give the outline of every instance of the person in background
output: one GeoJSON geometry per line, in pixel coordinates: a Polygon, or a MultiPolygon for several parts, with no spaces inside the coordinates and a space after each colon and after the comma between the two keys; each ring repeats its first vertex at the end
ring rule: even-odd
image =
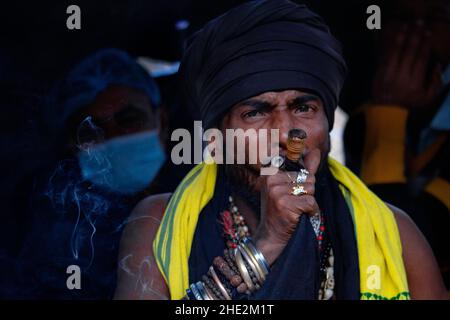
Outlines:
{"type": "Polygon", "coordinates": [[[348,159],[352,161],[357,157],[360,162],[360,175],[365,183],[382,198],[409,213],[426,237],[432,247],[438,261],[448,289],[450,289],[450,257],[449,242],[446,236],[450,223],[450,173],[449,168],[450,154],[449,150],[450,108],[450,45],[448,40],[450,36],[450,1],[396,1],[397,9],[382,29],[380,59],[375,71],[373,82],[372,99],[353,114],[346,130],[346,144],[348,159]],[[359,151],[355,149],[355,140],[362,130],[365,134],[359,151]]]}
{"type": "Polygon", "coordinates": [[[56,85],[48,100],[48,108],[45,114],[48,132],[55,137],[55,144],[59,146],[56,166],[39,173],[34,181],[29,206],[28,232],[18,256],[17,282],[12,286],[16,292],[9,292],[8,297],[31,298],[84,299],[109,299],[113,294],[117,264],[117,250],[122,228],[125,224],[132,207],[145,195],[151,194],[152,185],[166,158],[163,143],[160,138],[161,123],[160,116],[160,95],[158,87],[152,77],[126,53],[117,49],[104,49],[89,56],[72,69],[62,81],[56,85]],[[66,281],[70,274],[66,272],[70,265],[79,266],[81,271],[81,290],[70,290],[66,281]]]}
{"type": "MultiPolygon", "coordinates": [[[[219,129],[224,136],[226,130],[277,130],[279,140],[263,141],[269,147],[277,148],[283,157],[293,152],[291,129],[300,128],[306,133],[303,157],[304,167],[265,176],[260,175],[264,160],[255,156],[256,163],[220,163],[205,161],[191,170],[173,194],[160,194],[145,198],[136,206],[132,214],[133,220],[124,231],[119,255],[124,264],[119,270],[116,299],[264,300],[372,299],[446,299],[446,293],[433,254],[420,232],[405,213],[379,199],[349,170],[328,156],[330,148],[329,134],[334,122],[334,114],[347,71],[341,47],[321,18],[304,6],[288,0],[248,1],[210,21],[189,40],[180,67],[180,74],[187,99],[198,112],[205,127],[219,129]],[[372,269],[378,269],[377,285],[373,285],[372,269]]],[[[244,159],[250,159],[256,151],[251,148],[243,148],[244,159]]],[[[231,137],[233,148],[227,150],[235,159],[239,152],[234,147],[236,140],[231,137]]]]}
{"type": "Polygon", "coordinates": [[[77,156],[83,177],[96,185],[120,194],[133,194],[147,189],[164,161],[164,154],[159,136],[160,124],[158,107],[160,103],[159,91],[153,79],[130,57],[124,52],[114,49],[106,49],[95,54],[79,64],[58,87],[52,105],[59,110],[50,110],[59,120],[51,118],[53,123],[64,124],[66,133],[68,152],[77,156]],[[105,170],[105,163],[109,169],[105,170]]]}

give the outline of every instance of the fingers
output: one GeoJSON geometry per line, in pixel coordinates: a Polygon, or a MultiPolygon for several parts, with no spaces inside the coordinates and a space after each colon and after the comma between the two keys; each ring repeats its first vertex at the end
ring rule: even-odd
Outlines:
{"type": "Polygon", "coordinates": [[[305,167],[308,171],[310,176],[311,175],[315,175],[317,171],[321,161],[321,154],[320,150],[316,148],[307,153],[303,159],[305,167]]]}
{"type": "MultiPolygon", "coordinates": [[[[292,185],[284,184],[273,185],[269,190],[268,188],[268,194],[270,198],[274,199],[278,199],[285,196],[286,195],[292,195],[292,190],[293,192],[294,186],[291,184],[292,185]]],[[[305,184],[301,184],[305,193],[304,195],[314,196],[315,192],[315,184],[311,183],[303,183],[305,184]]],[[[301,197],[301,195],[299,195],[295,197],[301,197]]]]}
{"type": "MultiPolygon", "coordinates": [[[[276,185],[285,185],[292,186],[297,183],[296,179],[297,179],[298,172],[291,172],[281,171],[275,175],[269,176],[267,178],[266,182],[267,188],[269,188],[276,185]]],[[[311,184],[315,184],[316,180],[314,175],[310,174],[308,174],[306,180],[301,183],[302,184],[308,183],[311,184]]]]}
{"type": "Polygon", "coordinates": [[[427,71],[429,64],[429,58],[431,51],[430,46],[425,44],[420,50],[416,59],[413,64],[410,68],[411,72],[410,75],[410,79],[415,79],[415,81],[408,82],[412,85],[412,90],[422,89],[427,87],[427,71]]]}
{"type": "Polygon", "coordinates": [[[423,62],[427,63],[430,49],[430,45],[428,40],[429,36],[422,23],[419,22],[414,25],[404,25],[398,30],[392,44],[387,44],[391,46],[384,57],[388,60],[383,61],[386,66],[384,77],[388,78],[401,75],[407,81],[411,81],[411,74],[417,63],[423,62]]]}
{"type": "Polygon", "coordinates": [[[429,84],[427,85],[426,92],[426,99],[427,101],[431,101],[437,96],[438,96],[443,87],[442,73],[442,69],[440,65],[438,64],[434,67],[429,84]]]}
{"type": "Polygon", "coordinates": [[[302,214],[306,214],[308,216],[312,216],[316,214],[320,211],[319,207],[314,197],[309,195],[304,195],[299,197],[291,195],[284,195],[284,196],[277,198],[275,207],[277,214],[277,221],[283,220],[294,226],[296,225],[302,214]]]}
{"type": "Polygon", "coordinates": [[[292,218],[298,219],[302,214],[306,214],[310,217],[320,211],[319,207],[314,197],[310,195],[297,196],[289,195],[281,199],[285,208],[283,212],[287,214],[292,218]]]}
{"type": "MultiPolygon", "coordinates": [[[[305,169],[308,170],[309,173],[304,183],[314,185],[316,180],[315,177],[321,161],[321,153],[319,149],[313,149],[305,155],[303,161],[305,169]]],[[[278,173],[273,175],[267,176],[265,184],[267,190],[276,185],[287,185],[295,183],[297,178],[298,172],[293,172],[279,171],[278,173]]]]}
{"type": "Polygon", "coordinates": [[[308,186],[308,192],[314,195],[314,188],[310,188],[309,185],[315,186],[316,179],[314,175],[308,174],[306,180],[298,184],[296,180],[297,178],[298,172],[288,172],[282,171],[275,175],[268,176],[265,184],[265,190],[267,190],[279,186],[286,188],[291,190],[293,186],[299,184],[304,186],[308,186]]]}
{"type": "Polygon", "coordinates": [[[293,185],[284,184],[280,184],[272,186],[268,191],[269,193],[269,197],[275,201],[277,207],[282,211],[288,209],[293,212],[302,213],[309,213],[313,211],[317,212],[318,207],[316,201],[314,197],[315,191],[315,183],[305,183],[301,185],[306,193],[301,195],[292,195],[293,185]]]}
{"type": "MultiPolygon", "coordinates": [[[[293,184],[291,183],[287,185],[279,185],[285,193],[286,194],[291,194],[295,187],[302,186],[304,191],[305,191],[305,194],[314,196],[315,192],[315,183],[307,182],[299,184],[293,184]]],[[[274,186],[277,187],[279,186],[274,186]]]]}
{"type": "Polygon", "coordinates": [[[422,24],[417,24],[413,30],[413,33],[409,36],[404,48],[403,60],[398,71],[403,75],[402,81],[409,84],[410,88],[408,89],[415,91],[419,89],[424,88],[427,76],[427,69],[429,65],[431,50],[430,34],[422,24]]]}
{"type": "Polygon", "coordinates": [[[266,182],[267,188],[270,188],[277,185],[283,185],[291,183],[293,178],[294,180],[296,176],[296,173],[287,173],[283,171],[279,171],[278,173],[274,175],[268,176],[266,182]],[[289,174],[292,178],[292,180],[289,176],[289,174]]]}
{"type": "Polygon", "coordinates": [[[320,211],[319,207],[315,198],[311,195],[296,196],[290,195],[292,196],[289,196],[290,203],[293,208],[295,213],[296,212],[305,213],[309,215],[313,215],[320,211]]]}
{"type": "MultiPolygon", "coordinates": [[[[429,58],[431,47],[431,36],[432,34],[428,28],[424,25],[423,21],[416,22],[415,30],[415,34],[418,42],[416,46],[409,49],[410,50],[414,50],[415,55],[413,59],[414,62],[418,62],[420,60],[429,58]]],[[[408,48],[405,49],[408,50],[408,48]]]]}
{"type": "MultiPolygon", "coordinates": [[[[297,174],[298,176],[299,172],[286,172],[286,176],[288,177],[288,181],[285,182],[292,185],[294,184],[297,184],[297,174]]],[[[302,184],[307,183],[315,184],[316,180],[315,177],[316,176],[312,174],[308,174],[307,176],[306,174],[306,180],[300,183],[302,184]]]]}
{"type": "Polygon", "coordinates": [[[418,21],[414,24],[404,25],[394,31],[395,35],[384,50],[385,54],[383,56],[382,63],[378,65],[372,86],[374,100],[380,103],[396,104],[411,108],[418,107],[427,107],[439,95],[439,91],[442,85],[436,71],[430,76],[429,71],[432,53],[431,34],[422,21],[418,21]]]}
{"type": "Polygon", "coordinates": [[[407,36],[407,26],[404,25],[397,33],[392,44],[391,43],[385,58],[386,67],[383,75],[387,78],[390,78],[394,76],[398,68],[399,63],[402,61],[402,49],[404,46],[407,36]]]}
{"type": "Polygon", "coordinates": [[[405,71],[411,71],[417,57],[424,47],[422,45],[424,38],[422,29],[417,27],[412,29],[412,33],[409,34],[406,38],[406,40],[402,49],[400,67],[405,71]]]}

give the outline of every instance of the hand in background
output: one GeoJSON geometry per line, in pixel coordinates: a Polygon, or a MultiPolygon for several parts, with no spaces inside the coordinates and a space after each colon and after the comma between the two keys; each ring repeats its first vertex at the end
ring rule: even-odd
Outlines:
{"type": "Polygon", "coordinates": [[[443,85],[441,78],[441,69],[439,65],[431,66],[431,47],[430,34],[422,24],[414,24],[416,25],[386,26],[387,36],[383,44],[381,57],[376,70],[372,88],[373,100],[374,104],[395,105],[402,106],[408,108],[421,108],[429,106],[438,98],[443,85]]]}

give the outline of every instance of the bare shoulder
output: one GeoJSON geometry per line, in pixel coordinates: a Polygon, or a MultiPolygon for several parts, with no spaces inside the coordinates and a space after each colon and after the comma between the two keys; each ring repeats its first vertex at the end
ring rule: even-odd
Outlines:
{"type": "Polygon", "coordinates": [[[387,204],[394,214],[398,226],[403,250],[403,259],[407,275],[409,288],[413,299],[447,299],[448,295],[442,280],[439,268],[433,253],[426,239],[410,217],[402,210],[392,205],[387,204]]]}
{"type": "Polygon", "coordinates": [[[152,243],[161,222],[166,206],[171,194],[167,193],[165,194],[158,194],[147,197],[140,201],[135,207],[127,220],[126,225],[121,242],[121,248],[132,246],[134,250],[139,249],[144,249],[145,250],[152,247],[152,243]]]}
{"type": "Polygon", "coordinates": [[[164,299],[168,298],[168,291],[163,278],[157,267],[153,252],[153,241],[162,219],[168,201],[171,195],[167,193],[150,196],[140,201],[133,210],[128,219],[121,240],[118,261],[118,285],[115,294],[115,299],[164,299]]]}
{"type": "Polygon", "coordinates": [[[160,222],[164,214],[165,209],[172,193],[165,193],[163,194],[158,194],[149,196],[140,201],[133,210],[129,218],[129,223],[140,219],[147,220],[152,220],[160,222]]]}

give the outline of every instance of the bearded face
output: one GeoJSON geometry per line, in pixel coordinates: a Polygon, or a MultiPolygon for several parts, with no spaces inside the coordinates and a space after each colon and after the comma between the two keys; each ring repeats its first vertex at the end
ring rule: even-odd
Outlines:
{"type": "MultiPolygon", "coordinates": [[[[304,155],[317,147],[321,152],[322,156],[321,167],[324,162],[330,149],[329,128],[328,122],[322,101],[317,95],[299,90],[287,90],[276,92],[267,92],[245,100],[235,105],[223,119],[221,128],[224,138],[226,129],[254,129],[257,133],[262,129],[269,131],[274,128],[279,130],[277,146],[272,142],[268,134],[267,149],[277,148],[280,155],[285,156],[289,129],[302,128],[307,134],[304,155]]],[[[253,142],[259,145],[259,134],[245,140],[245,156],[246,162],[242,164],[225,164],[225,169],[234,191],[248,201],[255,210],[259,206],[260,176],[260,171],[263,165],[263,159],[249,153],[255,150],[249,147],[253,142]],[[257,157],[256,163],[252,164],[247,161],[253,156],[257,157]]],[[[234,159],[238,159],[237,148],[234,148],[234,159]]],[[[234,141],[234,146],[239,142],[234,141]]]]}

